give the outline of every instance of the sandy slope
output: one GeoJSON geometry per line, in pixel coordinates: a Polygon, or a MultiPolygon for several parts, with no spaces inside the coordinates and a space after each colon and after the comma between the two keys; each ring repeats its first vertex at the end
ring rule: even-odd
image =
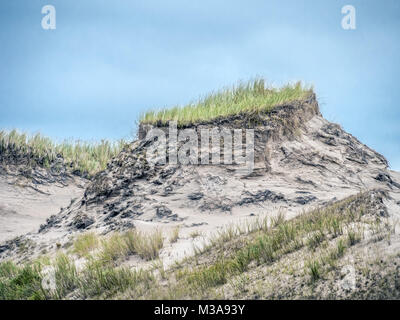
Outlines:
{"type": "MultiPolygon", "coordinates": [[[[5,239],[31,231],[35,231],[49,216],[53,215],[39,232],[33,232],[25,236],[24,240],[30,240],[35,245],[24,253],[27,258],[40,254],[42,248],[56,249],[56,243],[63,247],[67,246],[77,234],[89,230],[104,233],[136,227],[143,230],[163,229],[166,235],[177,226],[182,227],[178,243],[167,244],[161,253],[161,257],[167,264],[192,253],[193,244],[203,241],[201,237],[194,239],[190,236],[195,230],[209,236],[228,224],[258,216],[275,214],[282,210],[288,219],[312,208],[320,207],[366,190],[383,189],[398,196],[400,188],[400,175],[387,169],[388,164],[384,157],[363,144],[336,124],[332,124],[322,117],[315,96],[308,101],[282,106],[267,115],[259,115],[255,129],[255,170],[251,176],[234,175],[234,165],[204,166],[163,165],[151,168],[145,160],[145,148],[153,142],[142,138],[128,145],[121,154],[110,162],[107,170],[98,174],[83,190],[73,186],[65,187],[52,185],[47,191],[47,195],[8,185],[0,180],[0,208],[1,212],[0,261],[18,255],[18,243],[10,242],[3,245],[5,239]],[[69,201],[75,197],[78,201],[69,201]]],[[[218,126],[231,129],[245,128],[250,120],[239,117],[234,119],[223,119],[218,122],[200,125],[204,127],[218,126]]],[[[133,265],[139,266],[141,262],[134,259],[133,265]]]]}
{"type": "Polygon", "coordinates": [[[48,217],[59,212],[60,208],[68,205],[71,201],[71,199],[81,197],[83,193],[83,181],[78,180],[66,186],[59,184],[55,184],[43,186],[36,190],[30,187],[24,187],[13,184],[4,176],[0,176],[0,243],[18,236],[30,232],[37,231],[40,225],[44,223],[48,217]]]}

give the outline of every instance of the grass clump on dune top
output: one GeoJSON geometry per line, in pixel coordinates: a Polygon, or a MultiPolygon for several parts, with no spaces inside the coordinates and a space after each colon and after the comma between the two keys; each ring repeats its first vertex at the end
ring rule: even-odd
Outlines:
{"type": "Polygon", "coordinates": [[[243,83],[239,83],[238,85],[210,94],[196,102],[183,106],[178,106],[168,109],[164,109],[157,111],[151,111],[147,112],[141,116],[140,122],[148,124],[159,123],[165,123],[169,121],[176,121],[181,125],[210,120],[220,117],[238,114],[245,112],[255,112],[272,110],[275,106],[297,100],[301,100],[307,98],[313,91],[311,87],[307,88],[300,82],[293,84],[289,84],[279,88],[275,88],[267,85],[263,79],[258,79],[243,83]]]}
{"type": "Polygon", "coordinates": [[[38,133],[32,136],[13,130],[11,131],[0,131],[0,160],[7,158],[12,158],[25,157],[31,164],[35,163],[47,167],[59,157],[63,158],[65,164],[75,171],[91,176],[100,171],[105,169],[109,160],[118,154],[126,143],[121,140],[117,142],[111,142],[104,140],[97,143],[83,142],[79,141],[75,142],[71,142],[65,141],[61,143],[56,143],[49,138],[45,137],[38,133]]]}

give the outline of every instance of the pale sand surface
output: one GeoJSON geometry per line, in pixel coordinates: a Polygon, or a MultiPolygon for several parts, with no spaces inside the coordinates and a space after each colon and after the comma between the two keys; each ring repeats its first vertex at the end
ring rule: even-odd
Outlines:
{"type": "Polygon", "coordinates": [[[54,185],[41,187],[41,193],[29,187],[23,187],[10,184],[5,178],[0,176],[0,243],[29,232],[37,231],[41,224],[45,222],[48,217],[58,213],[61,207],[65,207],[70,203],[71,199],[81,197],[85,190],[74,184],[68,186],[54,185]]]}

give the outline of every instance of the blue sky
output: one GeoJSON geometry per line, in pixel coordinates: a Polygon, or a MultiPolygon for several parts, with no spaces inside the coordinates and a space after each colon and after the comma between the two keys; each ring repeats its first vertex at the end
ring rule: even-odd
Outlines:
{"type": "Polygon", "coordinates": [[[140,113],[147,109],[187,103],[213,90],[256,76],[264,77],[277,85],[288,81],[302,80],[315,86],[322,112],[327,119],[337,122],[363,142],[385,155],[394,169],[400,170],[400,93],[398,76],[400,72],[400,0],[334,0],[192,1],[168,1],[86,0],[76,1],[54,0],[5,0],[0,2],[0,129],[18,128],[30,132],[38,131],[55,138],[93,139],[130,137],[140,113]],[[57,13],[57,30],[43,30],[41,26],[41,7],[48,4],[54,5],[57,13]],[[343,30],[341,26],[341,8],[349,3],[356,8],[357,30],[343,30]]]}

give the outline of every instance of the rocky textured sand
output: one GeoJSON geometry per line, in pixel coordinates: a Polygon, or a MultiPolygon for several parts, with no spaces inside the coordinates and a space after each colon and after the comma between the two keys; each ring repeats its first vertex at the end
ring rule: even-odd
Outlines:
{"type": "Polygon", "coordinates": [[[205,238],[228,224],[263,215],[273,215],[284,211],[288,219],[312,208],[320,207],[366,190],[379,189],[387,191],[392,200],[388,206],[389,215],[397,216],[400,203],[400,174],[389,170],[385,158],[359,141],[336,124],[330,123],[322,117],[315,96],[311,96],[308,100],[280,106],[270,113],[253,115],[247,118],[242,115],[195,125],[198,129],[212,127],[235,128],[255,128],[255,168],[252,174],[245,176],[235,173],[236,165],[160,165],[153,167],[148,164],[145,157],[146,147],[155,142],[145,139],[146,128],[142,127],[137,141],[133,142],[108,164],[108,169],[98,174],[82,189],[83,180],[72,180],[61,187],[50,183],[45,190],[32,190],[5,183],[4,176],[0,182],[0,211],[1,217],[0,260],[12,258],[25,259],[39,254],[44,249],[54,251],[57,243],[61,246],[67,245],[76,234],[90,230],[105,234],[115,230],[134,228],[147,230],[161,228],[167,232],[177,226],[181,226],[182,236],[177,243],[165,247],[160,256],[170,262],[191,254],[194,245],[201,241],[188,236],[194,231],[199,231],[205,238]],[[21,255],[18,251],[18,243],[29,240],[33,245],[21,255]],[[10,240],[12,236],[19,235],[32,231],[16,240],[10,240]]]}

